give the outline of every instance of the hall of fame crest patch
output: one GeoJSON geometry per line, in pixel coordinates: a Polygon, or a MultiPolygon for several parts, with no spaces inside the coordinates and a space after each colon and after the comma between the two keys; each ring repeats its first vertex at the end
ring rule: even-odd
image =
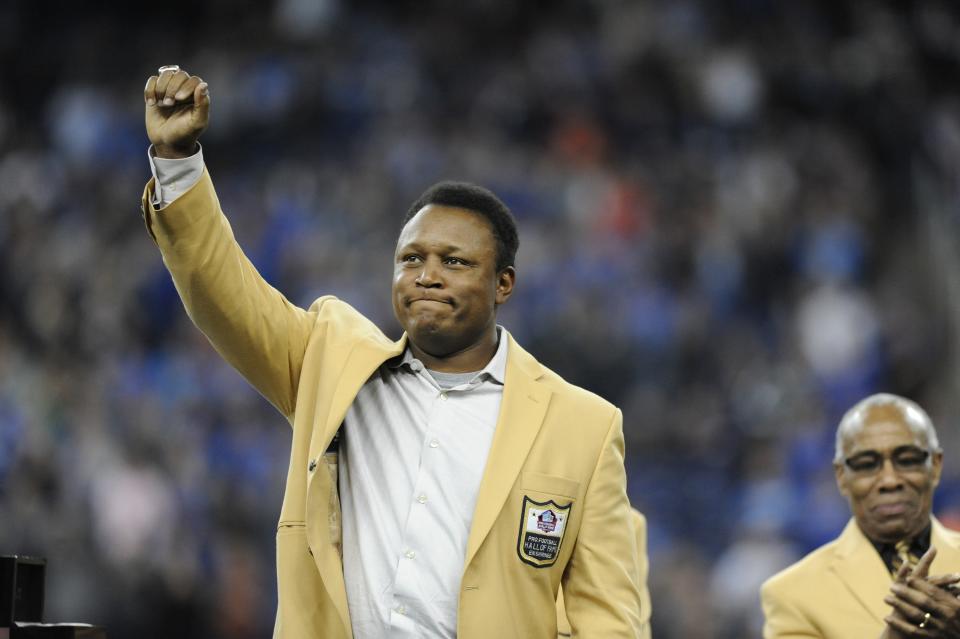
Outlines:
{"type": "Polygon", "coordinates": [[[524,495],[517,548],[520,559],[529,565],[539,568],[552,566],[556,562],[573,504],[560,505],[553,501],[537,502],[524,495]]]}

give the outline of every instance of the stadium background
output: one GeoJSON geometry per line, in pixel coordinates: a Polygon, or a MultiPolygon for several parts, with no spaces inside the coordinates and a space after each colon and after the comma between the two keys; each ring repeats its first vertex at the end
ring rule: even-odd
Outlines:
{"type": "Polygon", "coordinates": [[[839,531],[848,515],[831,478],[832,436],[839,414],[857,398],[879,389],[907,394],[929,409],[948,455],[935,509],[946,522],[960,527],[960,472],[957,467],[960,304],[960,16],[949,2],[694,0],[561,2],[309,0],[173,2],[160,5],[4,2],[0,9],[0,550],[49,557],[47,620],[103,623],[114,637],[266,637],[275,612],[274,535],[290,438],[284,421],[220,360],[188,321],[139,218],[139,199],[148,171],[140,87],[159,64],[177,63],[211,82],[213,123],[204,139],[206,160],[242,244],[266,277],[300,305],[328,291],[346,299],[397,335],[388,300],[392,248],[405,207],[428,183],[452,176],[489,185],[514,209],[521,227],[518,290],[500,319],[531,351],[570,380],[609,398],[624,408],[630,498],[649,517],[655,635],[660,639],[757,637],[759,582],[839,531]]]}

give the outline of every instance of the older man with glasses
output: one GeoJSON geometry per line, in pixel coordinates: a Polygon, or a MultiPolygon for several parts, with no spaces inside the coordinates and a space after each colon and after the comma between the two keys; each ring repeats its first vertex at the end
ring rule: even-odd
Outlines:
{"type": "Polygon", "coordinates": [[[880,393],[864,399],[847,412],[838,426],[834,467],[838,488],[850,505],[853,517],[839,537],[768,580],[760,593],[765,614],[764,639],[812,638],[833,639],[859,639],[915,637],[936,638],[960,637],[960,605],[955,588],[960,578],[960,534],[945,528],[931,513],[933,493],[941,476],[943,456],[932,421],[921,407],[906,398],[880,393]]]}

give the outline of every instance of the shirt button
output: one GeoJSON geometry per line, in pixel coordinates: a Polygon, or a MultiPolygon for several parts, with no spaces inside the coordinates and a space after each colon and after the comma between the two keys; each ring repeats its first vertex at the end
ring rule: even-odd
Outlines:
{"type": "Polygon", "coordinates": [[[393,610],[399,614],[403,615],[407,612],[406,611],[405,607],[403,605],[399,605],[393,610]]]}
{"type": "Polygon", "coordinates": [[[440,396],[440,400],[444,402],[447,398],[447,393],[445,392],[441,392],[440,396]]]}
{"type": "Polygon", "coordinates": [[[427,502],[427,496],[424,494],[420,494],[416,499],[418,503],[423,504],[427,502]]]}
{"type": "Polygon", "coordinates": [[[414,559],[416,555],[415,551],[411,550],[407,550],[404,554],[405,557],[409,559],[414,559]]]}
{"type": "Polygon", "coordinates": [[[435,448],[439,447],[439,441],[436,439],[432,439],[429,443],[430,448],[435,448]]]}

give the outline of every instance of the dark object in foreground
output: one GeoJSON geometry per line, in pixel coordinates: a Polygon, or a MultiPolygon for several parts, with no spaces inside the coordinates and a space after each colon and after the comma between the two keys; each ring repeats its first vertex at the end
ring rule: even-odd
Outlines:
{"type": "Polygon", "coordinates": [[[84,624],[46,624],[41,622],[43,613],[46,560],[42,558],[21,556],[0,556],[0,639],[107,639],[104,629],[84,624]]]}
{"type": "Polygon", "coordinates": [[[14,626],[10,630],[10,639],[106,639],[106,632],[101,628],[85,624],[48,624],[29,622],[14,622],[14,626]]]}
{"type": "Polygon", "coordinates": [[[42,558],[13,555],[0,557],[0,628],[10,628],[14,621],[41,622],[43,609],[46,560],[42,558]]]}

